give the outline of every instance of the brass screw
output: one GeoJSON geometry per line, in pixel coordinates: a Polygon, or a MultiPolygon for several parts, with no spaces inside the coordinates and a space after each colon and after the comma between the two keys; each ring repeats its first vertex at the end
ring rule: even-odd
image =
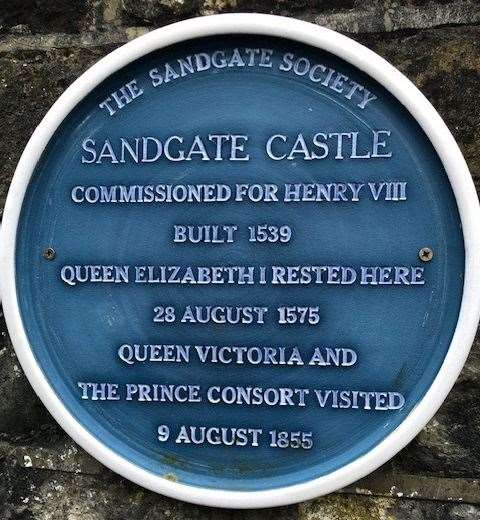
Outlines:
{"type": "Polygon", "coordinates": [[[433,250],[428,247],[424,247],[420,249],[418,254],[420,259],[424,262],[428,262],[432,260],[433,258],[433,250]]]}
{"type": "Polygon", "coordinates": [[[51,247],[47,247],[43,252],[43,257],[47,260],[52,260],[55,258],[56,254],[55,250],[51,247]]]}

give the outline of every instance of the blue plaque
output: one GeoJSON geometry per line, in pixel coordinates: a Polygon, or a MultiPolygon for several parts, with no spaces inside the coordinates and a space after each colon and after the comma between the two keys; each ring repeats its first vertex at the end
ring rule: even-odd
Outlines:
{"type": "Polygon", "coordinates": [[[80,445],[111,469],[150,489],[195,503],[242,508],[287,504],[327,493],[350,483],[378,467],[409,442],[435,413],[458,375],[473,339],[479,315],[479,207],[468,169],[449,131],[431,105],[404,76],[377,55],[339,34],[303,22],[261,15],[227,15],[187,21],[155,31],[118,49],[92,67],[63,94],[34,133],[15,172],[4,215],[1,250],[1,288],[6,319],[18,357],[35,390],[58,422],[80,445]]]}

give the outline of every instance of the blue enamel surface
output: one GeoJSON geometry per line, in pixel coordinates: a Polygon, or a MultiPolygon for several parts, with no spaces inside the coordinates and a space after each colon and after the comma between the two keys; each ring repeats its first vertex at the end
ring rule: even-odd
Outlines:
{"type": "Polygon", "coordinates": [[[18,231],[16,269],[21,313],[32,349],[47,379],[76,419],[102,442],[132,462],[159,475],[172,473],[184,484],[239,490],[267,489],[301,482],[329,473],[367,452],[398,426],[428,389],[446,354],[456,324],[462,293],[464,254],[462,232],[455,200],[441,161],[413,118],[379,85],[333,55],[285,40],[241,36],[190,42],[156,52],[126,67],[95,89],[67,118],[45,150],[26,193],[18,231]],[[68,287],[58,279],[63,264],[288,265],[419,265],[418,250],[425,245],[435,250],[434,260],[425,265],[425,287],[308,286],[304,287],[236,286],[147,286],[102,284],[68,287]],[[365,199],[355,204],[269,204],[74,205],[69,198],[71,187],[77,184],[219,183],[252,182],[357,182],[401,179],[409,182],[408,201],[396,204],[365,199]],[[218,405],[81,401],[76,381],[136,382],[177,384],[281,386],[399,391],[407,397],[404,409],[389,412],[324,409],[313,406],[291,409],[218,405]],[[235,46],[270,47],[278,53],[293,52],[337,69],[374,92],[379,98],[363,111],[341,96],[296,76],[281,74],[274,69],[226,69],[196,73],[156,89],[146,87],[144,96],[111,119],[96,107],[114,89],[134,77],[148,78],[148,69],[188,54],[235,46]],[[288,367],[158,363],[126,366],[115,355],[121,343],[152,343],[298,346],[304,353],[314,346],[351,346],[359,353],[358,365],[351,368],[288,367]],[[206,162],[81,166],[79,145],[88,135],[100,139],[142,135],[201,134],[215,132],[249,133],[259,138],[249,144],[250,163],[206,162]],[[388,161],[303,161],[275,162],[265,159],[262,144],[268,134],[352,130],[391,128],[393,157],[388,161]],[[322,321],[320,327],[239,326],[162,325],[152,323],[152,307],[169,301],[178,306],[190,304],[261,305],[299,304],[320,306],[322,321]],[[258,448],[174,445],[156,442],[156,425],[229,425],[314,431],[315,447],[309,451],[258,448]],[[241,228],[261,222],[286,223],[296,230],[291,244],[279,246],[249,244],[246,238],[231,245],[172,245],[171,226],[175,223],[235,223],[241,228]],[[43,260],[41,251],[49,245],[58,252],[55,261],[43,260]]]}

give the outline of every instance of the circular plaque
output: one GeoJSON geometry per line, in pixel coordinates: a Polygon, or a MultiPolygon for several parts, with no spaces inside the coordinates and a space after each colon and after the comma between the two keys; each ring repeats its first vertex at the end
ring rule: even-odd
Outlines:
{"type": "Polygon", "coordinates": [[[7,325],[19,359],[38,396],[70,436],[107,467],[152,490],[195,503],[242,508],[287,504],[331,492],[371,472],[407,444],[436,412],[456,379],[473,340],[479,313],[479,207],[468,169],[448,129],[422,94],[399,72],[374,53],[342,35],[303,22],[264,15],[242,14],[199,18],[159,29],[114,51],[82,75],[55,103],[31,138],[15,172],[4,213],[1,249],[1,289],[7,325]]]}

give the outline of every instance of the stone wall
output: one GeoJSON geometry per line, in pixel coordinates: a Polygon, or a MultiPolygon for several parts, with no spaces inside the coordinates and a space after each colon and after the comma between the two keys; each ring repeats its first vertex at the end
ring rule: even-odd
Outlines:
{"type": "MultiPolygon", "coordinates": [[[[32,131],[61,92],[95,61],[126,41],[155,28],[184,18],[222,12],[257,11],[293,16],[342,31],[386,58],[412,79],[439,111],[460,144],[476,184],[480,187],[480,4],[478,0],[397,0],[77,0],[0,0],[0,199],[2,206],[17,161],[32,131]]],[[[52,419],[31,390],[17,362],[3,322],[0,327],[0,518],[24,520],[235,520],[446,520],[480,520],[480,338],[476,341],[466,366],[454,389],[436,416],[410,445],[385,466],[367,478],[333,495],[296,506],[261,511],[227,511],[192,506],[150,493],[114,475],[88,456],[65,435],[52,419]]]]}

